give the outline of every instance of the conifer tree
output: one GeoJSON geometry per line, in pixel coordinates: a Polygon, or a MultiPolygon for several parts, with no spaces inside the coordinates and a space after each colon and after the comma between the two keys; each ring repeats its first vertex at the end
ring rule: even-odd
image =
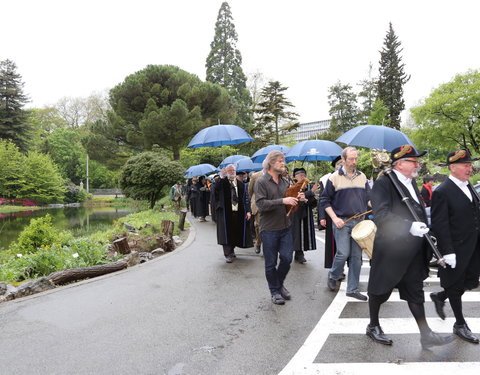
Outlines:
{"type": "Polygon", "coordinates": [[[351,129],[357,125],[358,117],[357,99],[356,95],[352,90],[352,86],[348,84],[342,84],[339,80],[337,83],[329,88],[329,93],[328,97],[330,108],[329,113],[332,119],[331,122],[331,126],[332,130],[342,133],[351,129]]]}
{"type": "Polygon", "coordinates": [[[28,102],[28,98],[23,92],[23,83],[20,76],[16,71],[16,64],[12,61],[8,59],[0,62],[0,138],[12,140],[21,150],[25,150],[28,139],[29,128],[26,122],[26,113],[22,107],[28,102]]]}
{"type": "Polygon", "coordinates": [[[402,63],[402,59],[400,55],[403,50],[400,42],[394,31],[391,22],[388,31],[384,41],[384,46],[380,52],[381,56],[379,64],[378,97],[388,109],[388,126],[400,130],[400,114],[405,107],[405,103],[403,97],[403,86],[411,78],[405,74],[404,70],[405,64],[402,63]]]}
{"type": "Polygon", "coordinates": [[[247,78],[241,66],[242,62],[242,56],[236,45],[238,38],[229,4],[227,2],[223,2],[220,8],[215,26],[215,35],[211,45],[211,50],[206,60],[206,80],[218,84],[227,89],[227,90],[234,100],[234,104],[236,108],[237,114],[236,124],[248,130],[251,126],[253,122],[253,118],[251,109],[252,101],[251,96],[246,84],[247,78]]]}

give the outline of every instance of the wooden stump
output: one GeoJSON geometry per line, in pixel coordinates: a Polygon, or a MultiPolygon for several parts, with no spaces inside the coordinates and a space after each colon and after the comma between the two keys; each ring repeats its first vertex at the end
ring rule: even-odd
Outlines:
{"type": "Polygon", "coordinates": [[[157,240],[158,246],[166,251],[170,252],[174,250],[175,246],[173,239],[170,237],[164,236],[160,236],[156,238],[157,240]]]}
{"type": "Polygon", "coordinates": [[[113,241],[113,244],[116,250],[121,254],[129,254],[131,251],[126,237],[124,237],[113,241]]]}
{"type": "Polygon", "coordinates": [[[174,222],[169,220],[162,220],[162,232],[164,236],[168,237],[172,237],[174,228],[174,222]]]}
{"type": "Polygon", "coordinates": [[[118,271],[127,268],[127,263],[124,259],[119,261],[105,264],[82,268],[71,269],[55,272],[47,276],[47,279],[56,285],[59,285],[88,278],[91,278],[118,271]]]}
{"type": "Polygon", "coordinates": [[[187,213],[187,210],[183,209],[182,209],[179,214],[179,223],[178,225],[179,229],[183,231],[184,229],[185,221],[187,213]]]}

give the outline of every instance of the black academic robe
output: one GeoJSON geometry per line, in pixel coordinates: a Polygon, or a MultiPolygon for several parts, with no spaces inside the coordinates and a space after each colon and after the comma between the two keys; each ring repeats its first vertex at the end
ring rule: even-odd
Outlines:
{"type": "Polygon", "coordinates": [[[448,266],[444,269],[439,266],[439,273],[442,288],[447,288],[458,281],[462,276],[468,275],[464,286],[467,290],[475,288],[479,285],[480,263],[480,241],[479,237],[480,219],[480,211],[479,204],[472,190],[473,202],[471,202],[458,186],[452,180],[448,179],[440,185],[433,192],[431,212],[432,228],[438,243],[438,247],[442,255],[456,253],[456,265],[454,269],[448,266]]]}
{"type": "Polygon", "coordinates": [[[315,207],[317,203],[314,193],[309,188],[305,192],[305,196],[308,202],[299,202],[299,205],[297,209],[291,216],[292,229],[294,245],[293,250],[296,251],[301,251],[316,250],[315,228],[314,226],[313,207],[315,207]]]}
{"type": "Polygon", "coordinates": [[[215,196],[216,221],[217,227],[217,243],[223,245],[231,245],[236,247],[245,248],[253,247],[253,240],[249,223],[246,219],[246,213],[251,211],[249,198],[246,184],[237,180],[238,194],[238,212],[234,215],[232,209],[232,203],[231,182],[226,178],[221,178],[215,184],[214,194],[215,196]]]}
{"type": "MultiPolygon", "coordinates": [[[[371,194],[371,200],[374,218],[377,229],[374,243],[368,287],[368,292],[375,295],[389,294],[397,284],[404,279],[409,271],[408,279],[417,285],[427,278],[429,270],[428,266],[431,258],[431,252],[424,237],[413,236],[409,232],[412,222],[416,221],[393,184],[388,175],[383,175],[374,183],[371,194]]],[[[392,170],[391,176],[402,190],[405,196],[409,198],[415,211],[422,222],[427,223],[426,213],[415,180],[411,181],[420,204],[412,198],[408,190],[398,179],[392,170]]]]}

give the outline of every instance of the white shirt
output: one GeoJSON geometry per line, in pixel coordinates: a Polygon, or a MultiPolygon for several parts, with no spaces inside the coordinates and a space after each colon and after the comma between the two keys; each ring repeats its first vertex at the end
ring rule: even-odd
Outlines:
{"type": "Polygon", "coordinates": [[[471,202],[472,200],[472,195],[469,189],[468,188],[468,181],[462,181],[450,175],[449,178],[451,180],[458,186],[469,199],[471,202]]]}
{"type": "Polygon", "coordinates": [[[412,179],[405,176],[400,172],[394,169],[393,170],[399,180],[408,190],[410,194],[415,201],[420,204],[420,202],[415,190],[414,189],[412,183],[412,179]]]}

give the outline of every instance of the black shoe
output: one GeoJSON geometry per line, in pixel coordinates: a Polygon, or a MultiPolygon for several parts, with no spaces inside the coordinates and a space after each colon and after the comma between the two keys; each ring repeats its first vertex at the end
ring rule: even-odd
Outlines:
{"type": "Polygon", "coordinates": [[[340,277],[339,281],[341,281],[345,280],[346,276],[343,272],[342,275],[340,277]]]}
{"type": "Polygon", "coordinates": [[[459,325],[455,323],[453,327],[453,333],[460,337],[462,339],[469,342],[477,344],[479,343],[479,339],[474,335],[472,333],[467,324],[459,325]]]}
{"type": "Polygon", "coordinates": [[[298,262],[298,263],[303,264],[307,262],[307,261],[303,255],[302,255],[297,258],[294,259],[298,262]]]}
{"type": "Polygon", "coordinates": [[[272,302],[275,304],[279,305],[283,305],[285,304],[285,300],[282,296],[281,294],[277,293],[272,295],[272,302]]]}
{"type": "Polygon", "coordinates": [[[291,295],[289,291],[283,286],[282,286],[280,290],[280,293],[282,297],[286,300],[290,300],[291,299],[291,295]]]}
{"type": "Polygon", "coordinates": [[[229,256],[224,259],[226,259],[226,263],[232,263],[233,262],[233,258],[230,256],[229,256]]]}
{"type": "Polygon", "coordinates": [[[258,245],[256,245],[255,248],[255,252],[256,254],[260,254],[261,250],[261,247],[258,245]]]}
{"type": "Polygon", "coordinates": [[[422,334],[420,339],[421,345],[423,349],[427,349],[434,346],[440,346],[445,345],[453,341],[454,339],[454,335],[442,336],[437,333],[431,331],[427,334],[422,334]]]}
{"type": "Polygon", "coordinates": [[[367,296],[364,295],[357,291],[349,293],[347,293],[345,294],[349,297],[351,297],[362,301],[366,301],[368,300],[367,296]]]}
{"type": "Polygon", "coordinates": [[[374,341],[384,345],[392,345],[393,341],[386,336],[380,326],[370,326],[370,323],[367,327],[366,332],[367,336],[374,340],[374,341]]]}
{"type": "Polygon", "coordinates": [[[445,302],[438,297],[438,293],[430,293],[430,297],[434,304],[435,308],[436,311],[439,317],[443,320],[445,320],[446,316],[444,310],[444,308],[445,302]]]}
{"type": "Polygon", "coordinates": [[[336,280],[333,279],[329,277],[328,280],[327,284],[328,288],[332,291],[335,291],[337,284],[336,285],[336,280]]]}

